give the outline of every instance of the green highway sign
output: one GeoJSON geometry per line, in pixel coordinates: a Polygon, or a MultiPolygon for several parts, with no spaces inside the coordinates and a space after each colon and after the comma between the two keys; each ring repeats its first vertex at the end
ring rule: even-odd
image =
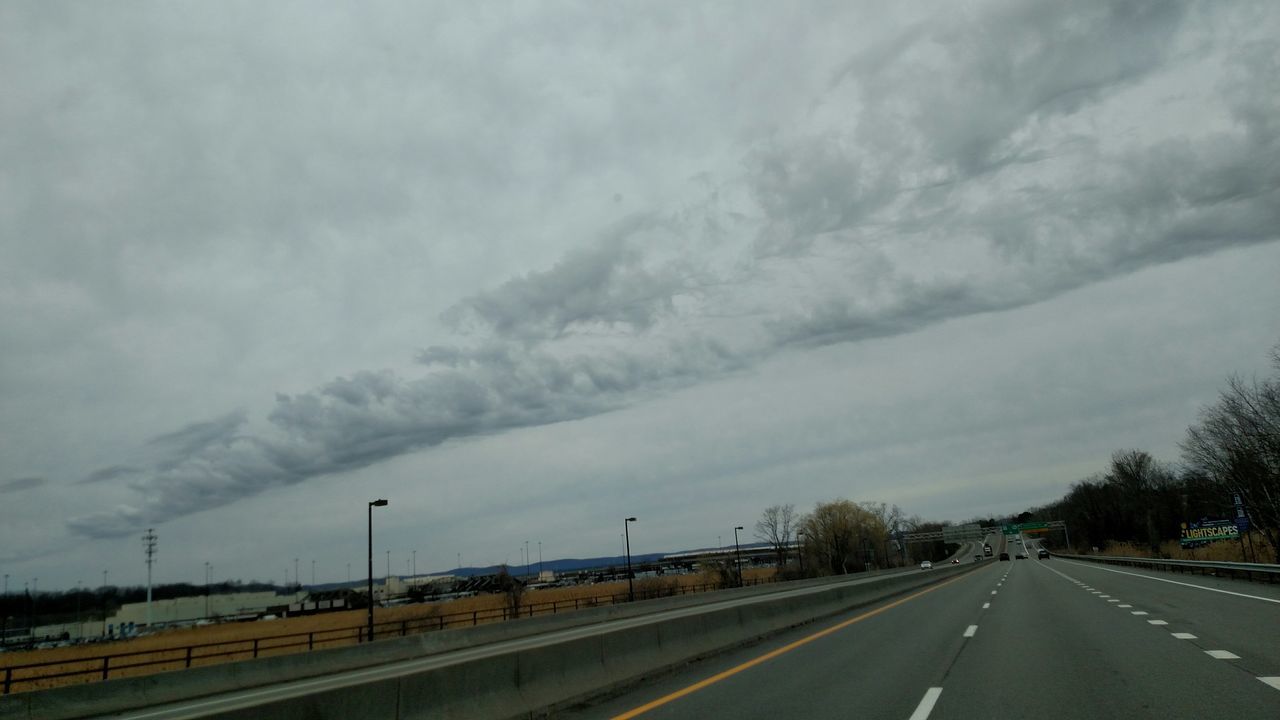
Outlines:
{"type": "Polygon", "coordinates": [[[1023,531],[1035,531],[1048,529],[1048,522],[1028,522],[1017,524],[1007,524],[1003,526],[1003,530],[1006,535],[1013,535],[1023,531]]]}

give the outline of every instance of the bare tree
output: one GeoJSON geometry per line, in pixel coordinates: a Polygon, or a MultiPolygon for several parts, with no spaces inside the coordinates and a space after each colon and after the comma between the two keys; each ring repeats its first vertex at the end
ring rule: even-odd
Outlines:
{"type": "MultiPolygon", "coordinates": [[[[1250,383],[1233,376],[1216,404],[1201,411],[1198,423],[1190,428],[1181,446],[1184,460],[1189,466],[1209,479],[1224,493],[1240,494],[1254,525],[1272,547],[1273,555],[1280,562],[1280,377],[1250,383]]],[[[1280,344],[1272,352],[1273,363],[1280,371],[1280,344]]]]}
{"type": "Polygon", "coordinates": [[[815,571],[825,574],[846,574],[859,565],[871,564],[878,548],[883,547],[888,530],[877,516],[860,505],[848,500],[841,499],[818,504],[813,512],[803,518],[799,529],[805,533],[805,546],[806,558],[812,559],[815,571]]]}
{"type": "Polygon", "coordinates": [[[761,517],[755,524],[755,537],[761,541],[771,545],[777,557],[777,563],[780,570],[785,564],[787,550],[792,541],[798,520],[793,503],[784,505],[775,505],[765,509],[761,517]]]}

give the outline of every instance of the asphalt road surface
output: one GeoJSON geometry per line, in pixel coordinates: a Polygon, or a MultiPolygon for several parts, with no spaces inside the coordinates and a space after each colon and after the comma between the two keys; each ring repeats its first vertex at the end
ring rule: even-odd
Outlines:
{"type": "MultiPolygon", "coordinates": [[[[1026,543],[1029,560],[985,561],[985,567],[934,587],[775,636],[761,643],[692,664],[597,703],[556,715],[571,718],[769,718],[898,718],[915,720],[953,718],[1280,718],[1280,587],[1134,570],[1057,559],[1037,560],[1034,540],[1026,543]]],[[[991,538],[996,554],[1004,538],[991,538]]],[[[1010,557],[1023,546],[1010,542],[1010,557]]]]}

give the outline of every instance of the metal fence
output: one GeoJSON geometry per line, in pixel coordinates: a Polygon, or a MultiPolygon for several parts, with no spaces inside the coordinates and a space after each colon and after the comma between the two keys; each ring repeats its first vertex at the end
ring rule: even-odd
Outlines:
{"type": "MultiPolygon", "coordinates": [[[[11,665],[3,668],[3,694],[7,695],[25,685],[51,686],[81,682],[104,681],[112,677],[134,676],[220,663],[358,644],[365,641],[368,629],[366,623],[357,626],[265,636],[247,639],[194,644],[169,648],[107,653],[77,658],[11,665]]],[[[416,618],[374,623],[374,640],[564,612],[628,602],[628,592],[544,602],[535,602],[462,612],[430,614],[416,618]]],[[[724,588],[718,584],[697,584],[653,589],[636,588],[635,599],[640,600],[705,592],[724,588]]],[[[743,585],[750,586],[776,582],[775,578],[746,579],[743,585]]]]}
{"type": "Polygon", "coordinates": [[[1147,568],[1172,572],[1220,575],[1270,582],[1280,581],[1280,564],[1208,561],[1126,557],[1094,555],[1073,555],[1054,553],[1054,557],[1110,564],[1147,568]]]}

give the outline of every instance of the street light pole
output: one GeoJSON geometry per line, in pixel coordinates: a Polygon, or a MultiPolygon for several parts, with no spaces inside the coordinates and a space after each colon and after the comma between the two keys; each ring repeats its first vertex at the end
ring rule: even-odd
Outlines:
{"type": "Polygon", "coordinates": [[[295,585],[300,589],[301,586],[300,581],[300,577],[298,569],[299,558],[295,557],[294,562],[295,567],[294,580],[295,585]]]}
{"type": "Polygon", "coordinates": [[[624,519],[624,532],[626,547],[627,573],[628,575],[629,601],[634,601],[633,572],[632,573],[631,558],[629,544],[629,524],[636,521],[637,517],[629,517],[624,519]]]}
{"type": "Polygon", "coordinates": [[[804,542],[801,538],[805,538],[805,533],[802,531],[796,531],[797,538],[800,539],[800,546],[798,549],[799,569],[802,577],[804,573],[804,567],[803,563],[804,557],[804,551],[805,547],[804,542]]]}
{"type": "Polygon", "coordinates": [[[374,636],[374,621],[373,606],[374,602],[373,589],[373,554],[372,511],[373,507],[383,507],[388,505],[388,501],[384,499],[379,499],[368,502],[368,598],[367,627],[367,640],[372,643],[374,636]]]}
{"type": "Polygon", "coordinates": [[[736,563],[739,588],[743,586],[743,581],[741,563],[740,546],[738,536],[738,531],[744,529],[743,526],[735,526],[734,531],[735,547],[736,563]]]}
{"type": "Polygon", "coordinates": [[[210,616],[209,609],[209,593],[210,571],[210,563],[206,561],[204,562],[205,576],[205,582],[204,593],[206,599],[204,617],[206,619],[210,616]]]}
{"type": "Polygon", "coordinates": [[[541,541],[538,541],[539,559],[539,580],[541,580],[543,569],[543,567],[541,541]]]}

